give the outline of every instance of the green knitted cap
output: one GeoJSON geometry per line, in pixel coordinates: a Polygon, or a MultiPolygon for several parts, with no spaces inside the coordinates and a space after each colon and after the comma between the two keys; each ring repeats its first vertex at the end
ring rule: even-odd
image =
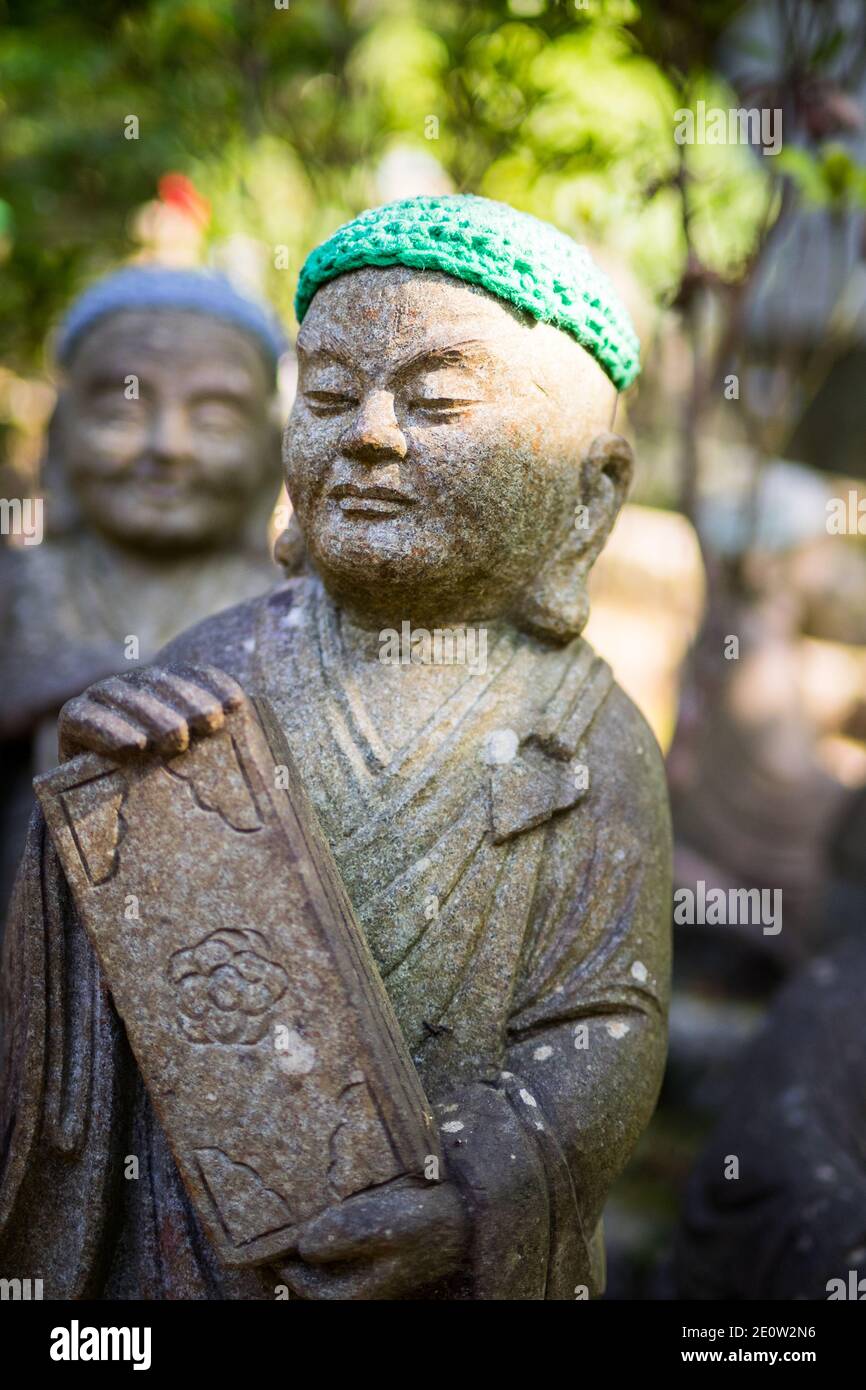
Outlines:
{"type": "Polygon", "coordinates": [[[479,286],[539,319],[569,332],[595,358],[619,391],[629,387],[640,371],[638,341],[628,314],[607,277],[596,265],[585,248],[549,224],[505,204],[474,195],[418,196],[366,211],[338,229],[307,257],[300,274],[295,303],[298,322],[303,320],[313,296],[323,284],[349,271],[366,266],[406,265],[426,270],[437,270],[479,286]]]}

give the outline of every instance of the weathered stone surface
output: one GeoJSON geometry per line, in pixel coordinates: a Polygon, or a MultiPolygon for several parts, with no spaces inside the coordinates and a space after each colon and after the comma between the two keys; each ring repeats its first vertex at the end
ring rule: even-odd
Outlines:
{"type": "Polygon", "coordinates": [[[218,1253],[229,1264],[260,1264],[292,1249],[294,1227],[345,1196],[423,1169],[439,1152],[432,1116],[354,914],[286,748],[269,748],[249,705],[231,714],[223,731],[177,755],[118,766],[88,753],[37,780],[37,791],[68,882],[188,1190],[218,1253]]]}
{"type": "Polygon", "coordinates": [[[0,797],[0,920],[4,912],[32,806],[31,778],[57,762],[56,719],[61,705],[91,682],[151,659],[171,637],[219,609],[265,591],[276,575],[267,552],[267,523],[279,482],[279,428],[273,410],[274,374],[250,334],[205,314],[172,309],[119,310],[92,325],[75,349],[51,425],[44,469],[44,541],[3,554],[0,636],[12,656],[0,695],[0,739],[9,772],[0,797]]]}
{"type": "MultiPolygon", "coordinates": [[[[300,386],[284,444],[288,482],[306,549],[306,571],[281,587],[192,628],[134,677],[100,683],[66,705],[61,720],[62,753],[102,752],[119,768],[156,754],[171,761],[200,739],[220,740],[238,705],[237,687],[268,706],[295,762],[441,1131],[442,1182],[402,1179],[350,1196],[299,1226],[295,1252],[274,1271],[232,1269],[198,1230],[136,1067],[106,1014],[98,1043],[72,1019],[51,1046],[66,1077],[90,1064],[101,1083],[67,1097],[65,1166],[58,1176],[58,1127],[46,1122],[44,1034],[26,1024],[86,968],[88,945],[40,820],[34,824],[9,935],[6,985],[12,1044],[4,1060],[5,1121],[13,1138],[1,1193],[0,1269],[40,1259],[50,1288],[108,1296],[271,1297],[278,1279],[298,1298],[575,1299],[603,1287],[602,1206],[654,1108],[663,1068],[669,979],[670,835],[662,761],[649,728],[580,636],[587,614],[586,580],[628,489],[632,460],[626,443],[610,433],[616,396],[604,373],[573,339],[448,276],[396,267],[355,271],[325,285],[313,299],[299,338],[300,386]],[[144,1144],[149,1144],[151,1188],[102,1180],[144,1144]],[[83,1197],[89,1220],[64,1227],[43,1221],[45,1184],[54,1212],[83,1197]],[[436,662],[434,635],[448,630],[465,659],[436,662]]],[[[174,872],[161,880],[166,903],[184,892],[174,872]]],[[[114,852],[109,838],[97,869],[109,873],[114,852]]],[[[198,792],[204,806],[217,795],[211,779],[198,792]]],[[[116,786],[98,812],[110,819],[116,786]]]]}

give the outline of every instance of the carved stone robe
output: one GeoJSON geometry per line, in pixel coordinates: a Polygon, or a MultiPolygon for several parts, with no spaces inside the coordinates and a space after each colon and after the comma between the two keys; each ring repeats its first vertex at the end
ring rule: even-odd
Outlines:
{"type": "MultiPolygon", "coordinates": [[[[661,755],[646,724],[584,641],[550,647],[505,626],[496,630],[484,672],[470,670],[401,749],[386,746],[346,661],[341,617],[313,578],[301,578],[199,625],[167,647],[160,662],[218,666],[272,705],[305,781],[428,1095],[438,1110],[449,1177],[458,1182],[471,1214],[471,1246],[466,1273],[418,1296],[428,1298],[570,1299],[604,1286],[600,1215],[606,1195],[653,1111],[663,1069],[669,976],[670,836],[661,755]]],[[[219,1265],[186,1194],[38,813],[18,881],[3,965],[3,1176],[0,1185],[0,1275],[43,1277],[46,1297],[272,1298],[280,1277],[272,1268],[237,1274],[219,1265]],[[141,1159],[138,1181],[123,1176],[127,1155],[141,1159]]]]}

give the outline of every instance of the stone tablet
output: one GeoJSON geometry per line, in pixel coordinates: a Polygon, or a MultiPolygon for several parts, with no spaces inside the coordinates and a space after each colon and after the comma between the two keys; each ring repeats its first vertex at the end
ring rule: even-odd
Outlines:
{"type": "Polygon", "coordinates": [[[96,754],[84,754],[36,781],[36,789],[59,857],[191,1198],[220,1257],[232,1266],[264,1263],[293,1249],[293,1227],[349,1195],[423,1170],[427,1159],[440,1153],[429,1107],[364,938],[292,761],[265,704],[257,719],[250,704],[230,716],[220,734],[193,742],[188,751],[167,760],[156,756],[120,765],[96,754]]]}

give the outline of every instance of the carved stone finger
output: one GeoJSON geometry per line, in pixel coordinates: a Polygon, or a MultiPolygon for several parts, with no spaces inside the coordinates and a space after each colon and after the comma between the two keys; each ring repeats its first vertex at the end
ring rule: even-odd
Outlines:
{"type": "Polygon", "coordinates": [[[218,731],[225,724],[225,714],[221,698],[188,676],[179,672],[162,668],[149,668],[148,673],[148,686],[180,712],[187,721],[191,732],[195,734],[210,734],[218,731]]]}
{"type": "Polygon", "coordinates": [[[85,694],[68,702],[61,711],[58,724],[59,745],[61,757],[65,761],[84,749],[121,757],[144,752],[148,744],[147,735],[143,729],[106,706],[98,703],[85,694]]]}
{"type": "Polygon", "coordinates": [[[162,754],[170,754],[185,751],[189,745],[189,727],[183,715],[147,688],[117,677],[108,679],[92,689],[90,693],[93,700],[100,704],[106,704],[137,721],[147,733],[149,744],[162,754]]]}
{"type": "Polygon", "coordinates": [[[358,1194],[305,1223],[297,1233],[297,1251],[303,1260],[314,1265],[367,1257],[392,1251],[410,1242],[418,1233],[418,1218],[427,1209],[426,1194],[403,1190],[395,1183],[391,1189],[380,1189],[370,1194],[358,1194]]]}
{"type": "Polygon", "coordinates": [[[210,666],[186,668],[181,672],[209,694],[217,696],[221,702],[223,710],[228,713],[241,708],[247,698],[243,689],[234,679],[218,668],[210,666]]]}
{"type": "Polygon", "coordinates": [[[280,1266],[280,1276],[293,1292],[305,1300],[326,1301],[366,1300],[391,1297],[412,1287],[412,1278],[407,1276],[397,1257],[357,1265],[355,1269],[343,1267],[339,1272],[309,1267],[300,1260],[288,1262],[280,1266]]]}
{"type": "MultiPolygon", "coordinates": [[[[318,1266],[372,1255],[387,1247],[389,1243],[384,1238],[381,1231],[359,1230],[346,1227],[345,1223],[333,1225],[314,1221],[299,1234],[298,1251],[302,1260],[313,1266],[318,1266]]],[[[327,1218],[331,1213],[324,1213],[327,1218]]]]}

